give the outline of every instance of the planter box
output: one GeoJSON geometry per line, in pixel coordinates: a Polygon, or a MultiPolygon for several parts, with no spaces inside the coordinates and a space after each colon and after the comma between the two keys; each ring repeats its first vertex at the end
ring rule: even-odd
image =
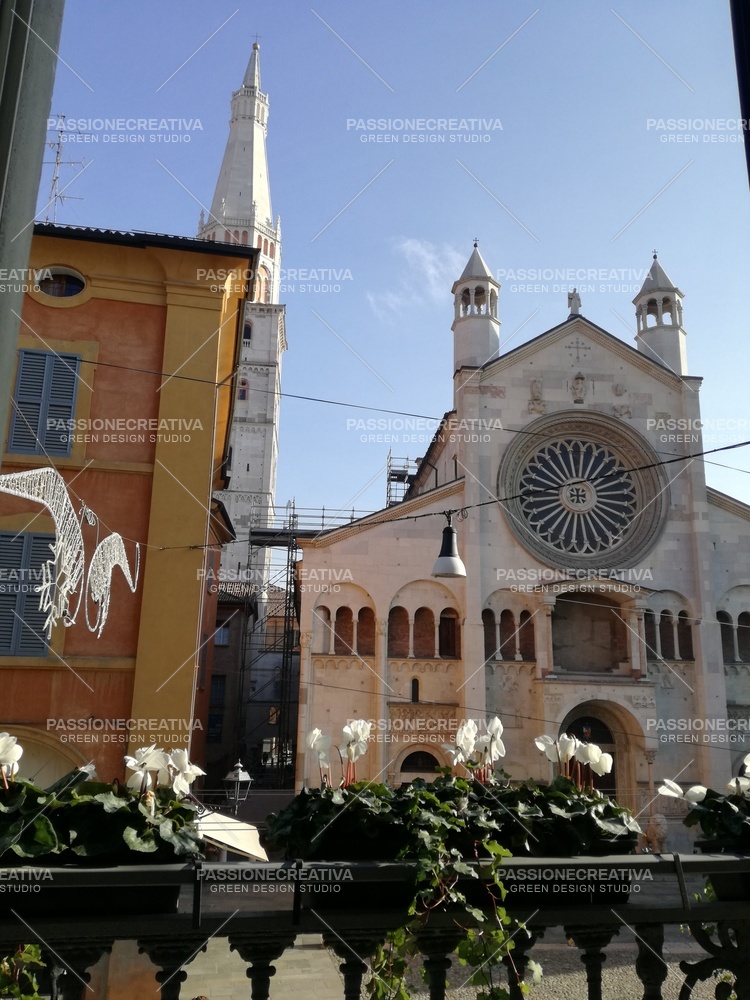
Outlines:
{"type": "Polygon", "coordinates": [[[69,916],[73,917],[134,915],[143,914],[172,914],[176,912],[181,887],[177,885],[153,886],[126,886],[88,887],[54,886],[54,881],[42,879],[37,880],[12,881],[8,880],[0,881],[0,917],[13,917],[13,911],[22,916],[69,916]]]}
{"type": "MultiPolygon", "coordinates": [[[[750,898],[750,873],[737,872],[731,873],[716,873],[708,876],[710,882],[717,899],[722,902],[744,901],[750,898]]],[[[694,847],[695,853],[706,854],[724,854],[744,858],[748,856],[747,852],[741,849],[737,841],[729,839],[717,839],[713,840],[697,840],[694,847]]]]}

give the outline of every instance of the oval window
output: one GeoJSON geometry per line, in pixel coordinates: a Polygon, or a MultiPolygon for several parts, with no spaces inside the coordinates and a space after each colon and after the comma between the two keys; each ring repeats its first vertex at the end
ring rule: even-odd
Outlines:
{"type": "Polygon", "coordinates": [[[56,267],[43,269],[37,284],[38,290],[48,296],[58,298],[68,298],[79,294],[86,288],[86,280],[77,272],[67,268],[56,267]]]}

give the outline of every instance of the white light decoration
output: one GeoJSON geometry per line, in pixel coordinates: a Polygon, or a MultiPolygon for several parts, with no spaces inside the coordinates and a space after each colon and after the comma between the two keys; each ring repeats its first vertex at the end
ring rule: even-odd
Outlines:
{"type": "Polygon", "coordinates": [[[137,588],[140,564],[140,549],[136,542],[135,567],[134,580],[131,574],[130,568],[122,537],[115,532],[104,538],[97,546],[90,562],[86,584],[87,602],[85,606],[86,623],[90,631],[95,632],[100,637],[107,619],[110,604],[112,571],[116,565],[120,567],[130,589],[134,593],[137,588]],[[96,619],[92,625],[89,617],[88,598],[98,605],[96,619]]]}
{"type": "MultiPolygon", "coordinates": [[[[59,472],[52,467],[0,475],[0,492],[41,504],[49,511],[55,526],[55,543],[49,546],[53,557],[42,565],[42,582],[37,589],[40,594],[40,609],[46,613],[45,627],[47,638],[51,637],[52,628],[61,620],[67,628],[75,623],[84,593],[85,549],[81,526],[84,519],[90,525],[99,525],[98,517],[85,504],[81,504],[80,519],[76,516],[65,482],[59,472]],[[71,611],[71,599],[77,595],[75,608],[71,611]]],[[[85,587],[87,595],[98,606],[95,621],[91,624],[87,606],[85,610],[87,627],[100,636],[107,618],[110,601],[112,572],[115,566],[120,567],[132,592],[137,588],[140,558],[138,542],[135,546],[135,581],[132,577],[122,537],[113,532],[97,544],[90,564],[85,587]]]]}

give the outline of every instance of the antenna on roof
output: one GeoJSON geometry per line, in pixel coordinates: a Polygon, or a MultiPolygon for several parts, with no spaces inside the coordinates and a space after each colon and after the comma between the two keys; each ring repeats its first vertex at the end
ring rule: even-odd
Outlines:
{"type": "Polygon", "coordinates": [[[64,135],[68,130],[65,126],[66,115],[57,115],[58,128],[56,141],[45,143],[49,147],[55,150],[55,159],[51,161],[42,161],[46,164],[54,164],[49,200],[46,207],[45,223],[56,222],[57,206],[68,200],[84,200],[80,197],[65,195],[61,192],[66,188],[60,188],[60,165],[83,166],[83,161],[67,161],[62,158],[63,153],[64,135]]]}

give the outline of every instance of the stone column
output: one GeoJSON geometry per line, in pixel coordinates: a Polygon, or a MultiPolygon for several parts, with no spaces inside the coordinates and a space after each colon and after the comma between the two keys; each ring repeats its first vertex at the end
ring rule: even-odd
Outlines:
{"type": "Polygon", "coordinates": [[[414,617],[410,615],[408,619],[409,637],[408,657],[413,659],[414,655],[414,617]]]}
{"type": "Polygon", "coordinates": [[[371,932],[351,932],[345,931],[340,934],[332,930],[323,932],[323,941],[326,946],[331,948],[342,961],[339,969],[344,979],[344,1000],[360,1000],[363,976],[371,969],[365,960],[373,953],[378,944],[382,943],[384,936],[371,932]]]}
{"type": "Polygon", "coordinates": [[[417,941],[420,952],[424,958],[424,966],[429,987],[429,994],[430,1000],[444,1000],[445,992],[446,974],[452,963],[448,956],[457,947],[464,934],[451,928],[440,928],[432,930],[425,929],[417,934],[417,941]]]}
{"type": "Polygon", "coordinates": [[[156,973],[155,978],[160,987],[159,994],[161,1000],[180,1000],[181,985],[188,977],[183,967],[195,958],[197,954],[206,950],[206,936],[191,938],[183,933],[179,938],[169,935],[151,937],[138,941],[139,953],[145,953],[154,965],[159,967],[160,971],[156,973]]]}
{"type": "Polygon", "coordinates": [[[641,673],[640,658],[640,646],[638,629],[637,612],[636,608],[628,608],[623,610],[626,617],[626,627],[628,658],[629,658],[632,675],[636,676],[641,673]]]}
{"type": "Polygon", "coordinates": [[[678,618],[676,614],[673,618],[673,633],[674,655],[674,660],[681,660],[678,630],[678,618]]]}
{"type": "Polygon", "coordinates": [[[636,973],[644,987],[644,992],[642,1000],[662,1000],[662,983],[667,979],[668,969],[662,955],[664,935],[664,927],[660,924],[653,925],[636,925],[637,944],[638,952],[635,965],[636,973]]]}
{"type": "Polygon", "coordinates": [[[435,619],[434,656],[435,659],[440,658],[440,626],[439,619],[435,619]]]}
{"type": "Polygon", "coordinates": [[[586,969],[586,973],[588,989],[588,1000],[602,1000],[601,976],[602,972],[602,967],[606,959],[604,949],[615,935],[619,933],[619,927],[605,926],[586,928],[565,929],[567,936],[572,938],[576,946],[582,953],[580,957],[586,969]]]}
{"type": "MultiPolygon", "coordinates": [[[[389,704],[388,673],[388,654],[387,639],[388,623],[387,618],[377,618],[375,622],[375,671],[381,682],[380,711],[381,719],[390,720],[389,704]]],[[[389,759],[389,742],[385,740],[380,744],[375,744],[378,748],[377,759],[378,759],[377,770],[380,776],[378,780],[388,781],[387,766],[389,759]]]]}
{"type": "Polygon", "coordinates": [[[230,948],[238,953],[242,960],[251,965],[245,973],[251,982],[251,1000],[270,1000],[270,980],[275,974],[276,970],[272,963],[280,957],[286,949],[294,945],[294,936],[281,937],[277,935],[265,934],[261,930],[251,935],[229,935],[230,948]]]}
{"type": "Polygon", "coordinates": [[[112,939],[91,939],[86,941],[58,943],[53,942],[54,952],[44,952],[43,959],[46,963],[50,982],[52,996],[64,1000],[80,1000],[89,994],[88,986],[91,976],[87,970],[95,965],[104,954],[110,953],[113,943],[112,939]]]}
{"type": "Polygon", "coordinates": [[[521,988],[529,961],[529,953],[539,937],[545,932],[541,930],[533,933],[526,931],[525,935],[520,932],[513,939],[515,947],[511,952],[502,959],[507,971],[507,975],[511,1000],[523,1000],[524,995],[521,988]]]}
{"type": "Polygon", "coordinates": [[[332,656],[335,654],[335,622],[333,617],[333,613],[331,611],[331,617],[329,623],[329,645],[328,654],[332,656]]]}
{"type": "Polygon", "coordinates": [[[732,625],[733,650],[734,658],[734,662],[741,662],[739,651],[738,636],[738,626],[737,622],[733,622],[732,625]]]}

